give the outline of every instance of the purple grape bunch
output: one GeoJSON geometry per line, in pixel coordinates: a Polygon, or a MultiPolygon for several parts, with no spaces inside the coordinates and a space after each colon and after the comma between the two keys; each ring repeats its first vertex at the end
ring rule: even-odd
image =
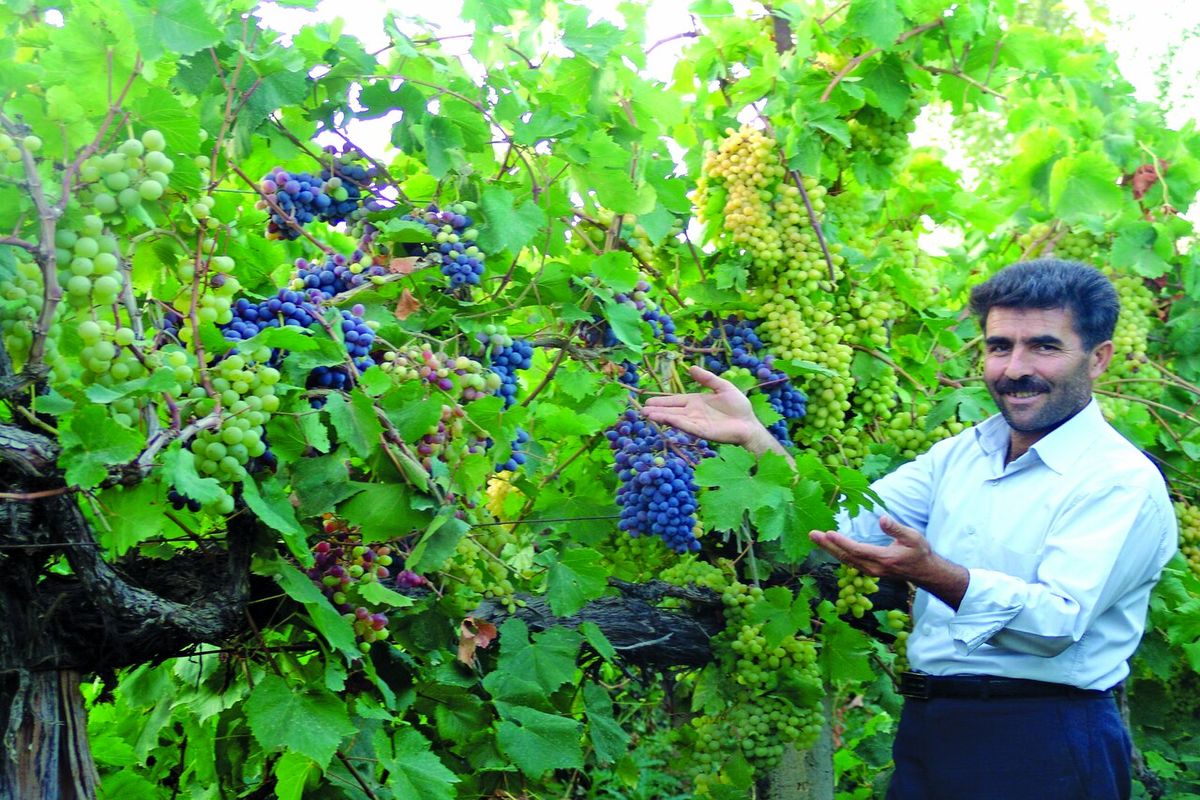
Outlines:
{"type": "Polygon", "coordinates": [[[334,224],[352,218],[357,212],[365,197],[363,190],[370,178],[370,171],[350,161],[350,155],[332,156],[333,163],[322,170],[319,176],[301,172],[291,172],[281,167],[274,168],[262,179],[259,188],[263,197],[256,206],[269,212],[267,239],[299,239],[301,228],[315,219],[334,224]]]}
{"type": "Polygon", "coordinates": [[[658,536],[669,548],[680,554],[700,549],[700,544],[695,535],[698,485],[694,482],[694,468],[700,461],[715,454],[706,441],[675,429],[650,423],[637,410],[629,409],[606,434],[613,452],[620,482],[615,501],[621,507],[619,528],[635,538],[645,535],[658,536]]]}
{"type": "Polygon", "coordinates": [[[301,258],[296,260],[297,275],[291,283],[291,289],[305,293],[314,300],[322,299],[326,300],[370,282],[372,278],[387,275],[387,269],[376,264],[360,249],[348,256],[341,254],[327,255],[324,261],[316,262],[301,258]]]}
{"type": "Polygon", "coordinates": [[[451,290],[479,285],[484,271],[485,255],[475,243],[478,234],[464,204],[455,204],[441,210],[434,204],[430,204],[426,209],[405,215],[402,219],[418,222],[424,225],[432,237],[432,241],[405,245],[409,255],[417,256],[440,265],[440,272],[448,278],[451,290]]]}
{"type": "MultiPolygon", "coordinates": [[[[531,368],[533,345],[525,340],[512,338],[500,329],[490,325],[476,335],[479,341],[490,347],[488,354],[488,368],[500,378],[500,385],[493,393],[502,398],[506,409],[515,404],[518,387],[518,371],[531,368]]],[[[514,471],[526,462],[526,455],[522,447],[531,440],[528,432],[519,428],[516,437],[511,443],[510,457],[502,464],[496,465],[496,471],[514,471]]],[[[491,446],[490,438],[486,443],[487,448],[491,446]]]]}
{"type": "Polygon", "coordinates": [[[648,297],[652,287],[649,283],[641,279],[630,294],[619,293],[613,296],[616,302],[631,305],[640,312],[642,317],[650,326],[654,336],[666,344],[676,344],[680,341],[676,335],[676,329],[672,318],[648,297]]]}
{"type": "Polygon", "coordinates": [[[529,342],[519,339],[512,339],[503,334],[489,334],[485,332],[477,335],[480,341],[485,342],[491,341],[491,346],[488,363],[489,368],[501,378],[501,386],[494,392],[503,399],[505,409],[510,408],[515,402],[518,389],[517,371],[529,369],[532,361],[533,347],[529,342]]]}
{"type": "Polygon", "coordinates": [[[201,503],[180,493],[173,487],[168,490],[167,497],[168,501],[175,510],[181,510],[186,509],[194,513],[199,512],[202,507],[201,503]]]}
{"type": "MultiPolygon", "coordinates": [[[[618,293],[613,296],[615,302],[631,307],[640,312],[641,318],[650,325],[653,335],[665,344],[676,344],[680,341],[676,333],[676,326],[671,316],[649,298],[649,293],[653,287],[647,282],[641,279],[630,293],[618,293]]],[[[591,323],[585,325],[580,332],[585,343],[590,347],[598,347],[613,348],[622,345],[609,324],[602,316],[596,315],[591,323]]]]}
{"type": "MultiPolygon", "coordinates": [[[[279,289],[275,295],[257,303],[241,297],[232,306],[233,319],[221,327],[223,335],[230,341],[245,341],[268,328],[285,326],[308,328],[317,323],[322,315],[322,308],[302,293],[291,289],[279,289]]],[[[370,352],[376,335],[364,318],[365,308],[357,303],[351,310],[341,310],[341,329],[346,349],[358,371],[362,371],[375,364],[370,352]]],[[[307,376],[306,388],[346,390],[354,384],[347,366],[316,366],[307,376]]],[[[324,405],[322,397],[312,397],[309,402],[316,408],[324,405]]],[[[281,359],[283,354],[277,352],[273,361],[281,359]]]]}
{"type": "MultiPolygon", "coordinates": [[[[365,309],[361,304],[357,304],[350,309],[341,311],[341,330],[347,352],[352,358],[355,368],[360,372],[374,365],[375,361],[370,355],[375,336],[374,330],[368,325],[364,318],[365,309]]],[[[347,367],[340,365],[334,366],[318,366],[311,371],[306,382],[306,388],[319,388],[339,390],[345,390],[353,386],[353,380],[347,367]]]]}
{"type": "Polygon", "coordinates": [[[231,309],[233,316],[232,320],[221,327],[224,338],[233,341],[243,341],[251,338],[267,328],[288,326],[306,328],[315,323],[319,315],[317,307],[302,293],[289,289],[280,289],[274,295],[256,303],[244,297],[236,299],[231,309]]]}
{"type": "Polygon", "coordinates": [[[718,375],[734,367],[744,368],[752,374],[758,382],[758,387],[766,396],[771,407],[784,418],[767,427],[773,436],[786,447],[791,445],[788,429],[789,422],[803,418],[807,409],[807,396],[792,385],[787,374],[774,368],[774,356],[768,353],[757,354],[766,347],[755,331],[759,321],[748,321],[731,316],[713,325],[713,330],[700,342],[700,347],[711,351],[704,358],[706,368],[718,375]]]}

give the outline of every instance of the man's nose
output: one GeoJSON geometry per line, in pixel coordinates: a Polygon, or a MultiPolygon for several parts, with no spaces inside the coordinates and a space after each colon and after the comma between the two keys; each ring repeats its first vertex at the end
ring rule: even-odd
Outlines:
{"type": "Polygon", "coordinates": [[[1005,372],[1006,377],[1013,379],[1024,377],[1032,374],[1032,361],[1029,351],[1021,347],[1017,347],[1013,349],[1007,362],[1005,372]]]}

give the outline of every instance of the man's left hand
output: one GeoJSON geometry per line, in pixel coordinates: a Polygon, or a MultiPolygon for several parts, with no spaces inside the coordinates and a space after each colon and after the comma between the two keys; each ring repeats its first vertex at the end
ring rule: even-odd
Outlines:
{"type": "Polygon", "coordinates": [[[877,577],[891,577],[910,581],[937,596],[956,610],[969,584],[969,574],[966,569],[937,555],[920,532],[885,516],[879,522],[881,530],[893,539],[891,544],[883,546],[865,544],[853,540],[835,531],[810,531],[810,539],[843,563],[856,568],[865,574],[877,577]]]}

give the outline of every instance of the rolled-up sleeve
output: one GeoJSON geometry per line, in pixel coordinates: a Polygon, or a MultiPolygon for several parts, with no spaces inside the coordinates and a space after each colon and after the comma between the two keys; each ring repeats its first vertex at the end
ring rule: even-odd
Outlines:
{"type": "Polygon", "coordinates": [[[1060,511],[1038,553],[1016,554],[1015,561],[1028,556],[1031,575],[1022,575],[1019,562],[1010,572],[1005,570],[1002,556],[995,568],[969,568],[969,586],[949,625],[956,651],[966,655],[985,643],[1034,656],[1055,657],[1082,638],[1094,619],[1142,588],[1147,594],[1175,548],[1175,524],[1168,502],[1143,486],[1111,486],[1082,496],[1060,511]]]}

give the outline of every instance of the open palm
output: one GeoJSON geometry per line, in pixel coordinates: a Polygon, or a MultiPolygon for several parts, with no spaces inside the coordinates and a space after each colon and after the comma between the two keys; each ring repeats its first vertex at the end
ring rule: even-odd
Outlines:
{"type": "Polygon", "coordinates": [[[757,439],[763,427],[756,417],[748,399],[735,385],[698,366],[690,368],[691,377],[712,392],[667,395],[649,398],[644,405],[645,416],[653,421],[667,424],[710,441],[746,445],[757,439]]]}

